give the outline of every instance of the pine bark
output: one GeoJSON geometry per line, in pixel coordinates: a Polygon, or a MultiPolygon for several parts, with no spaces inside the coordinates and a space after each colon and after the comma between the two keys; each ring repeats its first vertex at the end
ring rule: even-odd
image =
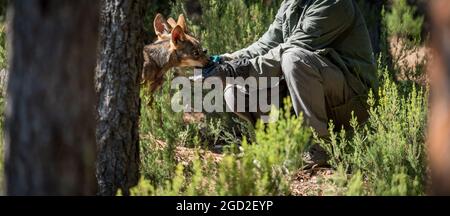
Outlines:
{"type": "Polygon", "coordinates": [[[10,52],[10,71],[7,96],[7,104],[5,130],[6,140],[5,159],[6,189],[8,195],[92,195],[96,193],[95,162],[96,155],[94,110],[95,102],[94,77],[96,62],[96,47],[98,39],[98,23],[99,5],[97,0],[34,0],[32,1],[11,1],[9,34],[10,52]]]}
{"type": "Polygon", "coordinates": [[[99,183],[99,195],[115,195],[120,188],[124,195],[128,195],[129,189],[137,184],[139,179],[139,129],[138,125],[140,113],[140,80],[143,62],[144,30],[143,20],[146,3],[144,0],[103,0],[101,8],[100,47],[98,64],[96,76],[96,88],[98,100],[97,113],[97,128],[96,133],[99,152],[97,163],[97,176],[99,183]]]}

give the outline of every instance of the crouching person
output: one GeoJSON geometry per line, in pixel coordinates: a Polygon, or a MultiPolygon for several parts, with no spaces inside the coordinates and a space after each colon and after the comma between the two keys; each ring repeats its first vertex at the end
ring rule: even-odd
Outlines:
{"type": "MultiPolygon", "coordinates": [[[[369,89],[377,89],[376,65],[367,28],[362,15],[353,0],[285,0],[281,5],[274,21],[267,32],[256,42],[248,47],[233,53],[216,56],[213,63],[203,69],[203,77],[220,77],[223,81],[228,77],[256,78],[267,77],[277,77],[281,80],[276,87],[281,99],[284,95],[290,96],[296,115],[302,113],[308,125],[314,128],[321,138],[329,136],[327,127],[330,120],[334,122],[337,128],[348,127],[352,111],[361,123],[368,119],[366,100],[369,89]]],[[[246,87],[235,83],[227,85],[225,89],[225,98],[227,105],[241,117],[253,123],[268,113],[235,110],[237,98],[251,98],[251,91],[272,91],[275,87],[267,84],[267,89],[246,87]]],[[[313,145],[304,157],[307,164],[312,165],[324,165],[327,160],[326,152],[317,145],[313,145]]]]}

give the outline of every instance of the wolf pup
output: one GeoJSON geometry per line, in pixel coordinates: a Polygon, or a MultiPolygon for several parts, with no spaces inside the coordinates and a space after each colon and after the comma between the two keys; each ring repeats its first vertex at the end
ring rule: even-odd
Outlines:
{"type": "Polygon", "coordinates": [[[180,15],[177,22],[171,18],[165,20],[161,14],[157,14],[154,20],[154,29],[158,39],[153,43],[144,47],[144,63],[142,77],[143,83],[148,84],[151,94],[152,94],[161,87],[164,81],[164,74],[170,69],[176,67],[202,67],[209,63],[209,58],[205,49],[203,49],[199,41],[188,33],[185,17],[180,15]]]}

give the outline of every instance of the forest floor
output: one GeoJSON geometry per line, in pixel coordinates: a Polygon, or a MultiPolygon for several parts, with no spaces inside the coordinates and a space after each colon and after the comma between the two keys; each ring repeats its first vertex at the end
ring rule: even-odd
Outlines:
{"type": "Polygon", "coordinates": [[[403,81],[407,80],[415,82],[425,87],[429,82],[428,78],[427,73],[422,73],[426,68],[427,63],[429,59],[430,50],[428,46],[426,45],[417,46],[409,44],[403,40],[399,38],[394,37],[389,40],[390,52],[394,66],[398,68],[399,74],[397,74],[397,79],[403,81]]]}
{"type": "Polygon", "coordinates": [[[332,192],[338,190],[338,187],[327,180],[333,179],[335,172],[334,168],[312,168],[314,169],[302,170],[298,170],[294,176],[292,181],[291,186],[292,195],[297,196],[321,196],[329,194],[333,194],[332,192]]]}
{"type": "MultiPolygon", "coordinates": [[[[321,167],[320,168],[316,168],[304,170],[300,169],[293,173],[291,184],[291,191],[293,196],[320,196],[334,193],[339,189],[329,181],[335,175],[335,169],[331,168],[321,167]]],[[[187,166],[193,162],[196,155],[197,149],[179,146],[177,146],[175,150],[175,162],[187,166]]],[[[202,149],[198,152],[200,159],[205,160],[212,161],[218,164],[222,160],[223,156],[222,154],[211,151],[211,150],[202,149]]],[[[203,118],[203,114],[197,113],[184,113],[184,119],[186,123],[191,123],[194,121],[201,121],[203,118]]],[[[156,143],[159,148],[163,148],[167,145],[162,141],[157,140],[156,143]]]]}

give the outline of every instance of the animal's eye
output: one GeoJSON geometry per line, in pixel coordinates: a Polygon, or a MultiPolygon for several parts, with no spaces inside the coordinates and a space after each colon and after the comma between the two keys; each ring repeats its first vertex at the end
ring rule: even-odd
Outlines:
{"type": "Polygon", "coordinates": [[[194,51],[193,55],[195,56],[199,56],[200,55],[198,51],[194,51]]]}

